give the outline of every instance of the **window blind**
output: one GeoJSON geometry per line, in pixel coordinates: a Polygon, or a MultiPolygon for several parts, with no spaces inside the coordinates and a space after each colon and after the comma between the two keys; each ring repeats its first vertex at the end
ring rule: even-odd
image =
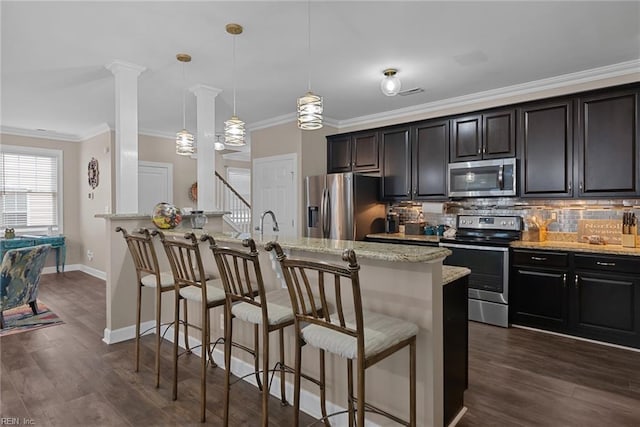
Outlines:
{"type": "Polygon", "coordinates": [[[58,205],[58,154],[18,153],[3,151],[0,154],[0,228],[12,227],[19,231],[31,231],[51,229],[59,230],[58,205]]]}

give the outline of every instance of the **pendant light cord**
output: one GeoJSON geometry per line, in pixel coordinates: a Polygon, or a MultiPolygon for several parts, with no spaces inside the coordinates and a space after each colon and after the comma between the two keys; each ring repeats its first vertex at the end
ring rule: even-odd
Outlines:
{"type": "Polygon", "coordinates": [[[186,87],[186,80],[185,65],[183,61],[182,65],[183,83],[183,95],[182,99],[183,113],[183,129],[186,129],[186,113],[185,109],[186,87]]]}
{"type": "Polygon", "coordinates": [[[308,0],[307,4],[308,20],[308,56],[307,60],[308,72],[308,91],[311,92],[311,24],[310,9],[310,5],[311,1],[309,0],[308,0]]]}
{"type": "Polygon", "coordinates": [[[233,86],[233,115],[235,118],[236,114],[236,45],[236,35],[233,35],[233,57],[232,72],[233,76],[232,78],[233,86]]]}

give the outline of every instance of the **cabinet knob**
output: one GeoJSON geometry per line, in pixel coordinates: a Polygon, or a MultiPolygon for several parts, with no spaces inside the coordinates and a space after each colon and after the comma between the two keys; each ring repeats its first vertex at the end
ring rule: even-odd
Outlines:
{"type": "Polygon", "coordinates": [[[572,185],[570,181],[568,184],[568,192],[571,192],[572,190],[572,185]]]}
{"type": "Polygon", "coordinates": [[[575,286],[575,288],[578,289],[579,287],[579,277],[576,273],[575,278],[575,282],[574,280],[575,286]]]}
{"type": "Polygon", "coordinates": [[[581,181],[579,185],[579,190],[582,191],[583,189],[583,184],[581,181]]]}
{"type": "Polygon", "coordinates": [[[563,275],[563,288],[566,288],[567,280],[567,275],[565,272],[563,275]]]}
{"type": "Polygon", "coordinates": [[[477,153],[479,155],[481,154],[481,150],[479,147],[477,153]]]}
{"type": "Polygon", "coordinates": [[[486,147],[483,147],[482,151],[484,155],[485,153],[486,155],[486,147]]]}

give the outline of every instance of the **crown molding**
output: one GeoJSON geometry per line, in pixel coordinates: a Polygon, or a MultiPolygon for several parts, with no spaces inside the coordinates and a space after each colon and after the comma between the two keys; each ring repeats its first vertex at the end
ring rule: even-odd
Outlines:
{"type": "Polygon", "coordinates": [[[148,136],[162,138],[175,140],[177,134],[173,133],[157,131],[149,129],[139,129],[138,132],[139,135],[143,135],[148,136]]]}
{"type": "Polygon", "coordinates": [[[89,129],[83,133],[77,136],[81,141],[85,141],[92,138],[107,132],[111,132],[112,130],[107,123],[103,123],[93,128],[89,129]]]}
{"type": "MultiPolygon", "coordinates": [[[[264,120],[247,125],[247,131],[254,131],[271,127],[279,125],[297,121],[297,115],[298,114],[294,113],[287,114],[264,120]]],[[[335,127],[337,128],[340,122],[338,120],[330,118],[325,116],[323,119],[323,123],[329,126],[335,127]]]]}
{"type": "Polygon", "coordinates": [[[81,138],[77,134],[64,133],[53,131],[28,129],[8,126],[0,126],[0,132],[3,134],[27,137],[73,142],[82,142],[81,138]]]}
{"type": "Polygon", "coordinates": [[[516,96],[536,93],[601,80],[640,73],[640,58],[630,61],[558,76],[471,94],[385,112],[338,121],[337,129],[368,124],[385,120],[402,118],[406,116],[432,112],[439,110],[464,106],[477,103],[502,99],[516,96]]]}

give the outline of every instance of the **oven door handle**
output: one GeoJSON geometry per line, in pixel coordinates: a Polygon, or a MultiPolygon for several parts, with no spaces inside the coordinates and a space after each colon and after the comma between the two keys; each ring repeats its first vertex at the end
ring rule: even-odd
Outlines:
{"type": "Polygon", "coordinates": [[[439,247],[444,247],[457,248],[466,249],[479,250],[499,252],[508,252],[510,248],[506,247],[486,246],[470,245],[450,243],[439,243],[439,247]]]}

